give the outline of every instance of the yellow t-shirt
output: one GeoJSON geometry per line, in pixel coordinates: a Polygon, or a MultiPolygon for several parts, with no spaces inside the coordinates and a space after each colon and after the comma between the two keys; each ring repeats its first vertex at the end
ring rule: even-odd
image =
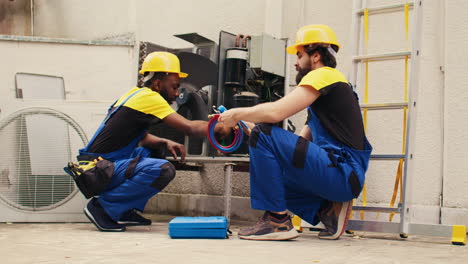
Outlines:
{"type": "Polygon", "coordinates": [[[131,94],[140,89],[143,89],[134,95],[123,104],[107,122],[104,128],[95,139],[88,151],[95,153],[109,153],[120,149],[128,145],[138,137],[142,135],[149,129],[150,125],[156,124],[169,115],[175,112],[164,98],[158,93],[146,87],[142,88],[134,87],[120,97],[113,105],[112,111],[128,98],[131,94]]]}
{"type": "Polygon", "coordinates": [[[319,91],[322,89],[329,87],[334,84],[338,82],[348,83],[346,79],[342,73],[336,69],[328,67],[321,67],[321,68],[311,71],[306,75],[302,79],[298,86],[311,86],[315,88],[315,89],[319,91]]]}
{"type": "Polygon", "coordinates": [[[170,106],[166,100],[158,93],[146,87],[142,88],[134,87],[126,93],[120,97],[120,99],[114,104],[114,108],[122,103],[126,98],[139,89],[143,89],[128,100],[122,107],[127,107],[143,113],[150,114],[160,119],[164,118],[170,114],[175,112],[170,106]]]}

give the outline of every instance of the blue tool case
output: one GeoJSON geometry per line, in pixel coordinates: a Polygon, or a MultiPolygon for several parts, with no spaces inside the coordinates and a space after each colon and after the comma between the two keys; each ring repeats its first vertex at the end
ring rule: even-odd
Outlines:
{"type": "Polygon", "coordinates": [[[172,238],[215,238],[222,239],[227,238],[228,225],[228,221],[226,217],[218,216],[214,216],[210,217],[176,217],[169,222],[169,236],[172,238]]]}

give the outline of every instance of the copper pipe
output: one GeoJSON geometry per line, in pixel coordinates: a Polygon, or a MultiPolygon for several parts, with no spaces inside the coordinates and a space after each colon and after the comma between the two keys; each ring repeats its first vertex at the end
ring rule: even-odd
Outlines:
{"type": "Polygon", "coordinates": [[[249,35],[245,35],[247,36],[243,37],[242,42],[242,47],[247,48],[247,39],[251,39],[251,36],[249,35]]]}
{"type": "Polygon", "coordinates": [[[243,34],[238,34],[237,36],[236,34],[235,47],[239,47],[241,43],[241,37],[243,40],[244,36],[243,34]]]}

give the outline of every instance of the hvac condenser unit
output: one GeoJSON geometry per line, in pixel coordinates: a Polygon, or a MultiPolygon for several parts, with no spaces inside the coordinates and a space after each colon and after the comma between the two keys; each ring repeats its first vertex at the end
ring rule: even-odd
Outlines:
{"type": "Polygon", "coordinates": [[[85,201],[83,195],[79,193],[71,177],[64,173],[62,167],[70,160],[74,160],[76,150],[84,145],[86,138],[76,123],[66,115],[55,110],[46,108],[27,108],[15,112],[0,121],[0,143],[3,150],[0,154],[0,222],[58,222],[85,221],[82,211],[85,201]]]}
{"type": "Polygon", "coordinates": [[[76,160],[76,151],[87,143],[87,138],[78,123],[62,110],[54,109],[50,107],[58,108],[64,96],[63,79],[59,77],[28,74],[21,74],[16,75],[17,87],[16,91],[18,100],[11,105],[2,105],[0,123],[0,145],[2,150],[0,154],[0,222],[82,222],[86,220],[82,211],[86,201],[83,195],[78,191],[73,180],[62,170],[68,161],[76,160]],[[55,100],[41,104],[34,100],[30,103],[26,103],[20,99],[36,99],[38,91],[42,92],[40,95],[42,100],[46,96],[55,100]],[[41,89],[37,89],[36,85],[42,85],[41,89]]]}

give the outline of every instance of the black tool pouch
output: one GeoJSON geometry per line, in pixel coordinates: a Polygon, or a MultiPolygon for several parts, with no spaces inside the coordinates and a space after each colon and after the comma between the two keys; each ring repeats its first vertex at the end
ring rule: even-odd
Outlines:
{"type": "Polygon", "coordinates": [[[105,190],[110,183],[114,172],[114,163],[110,161],[106,160],[101,160],[96,163],[96,166],[76,174],[76,169],[71,169],[69,164],[68,169],[74,171],[71,175],[79,189],[87,199],[98,195],[105,190]]]}

